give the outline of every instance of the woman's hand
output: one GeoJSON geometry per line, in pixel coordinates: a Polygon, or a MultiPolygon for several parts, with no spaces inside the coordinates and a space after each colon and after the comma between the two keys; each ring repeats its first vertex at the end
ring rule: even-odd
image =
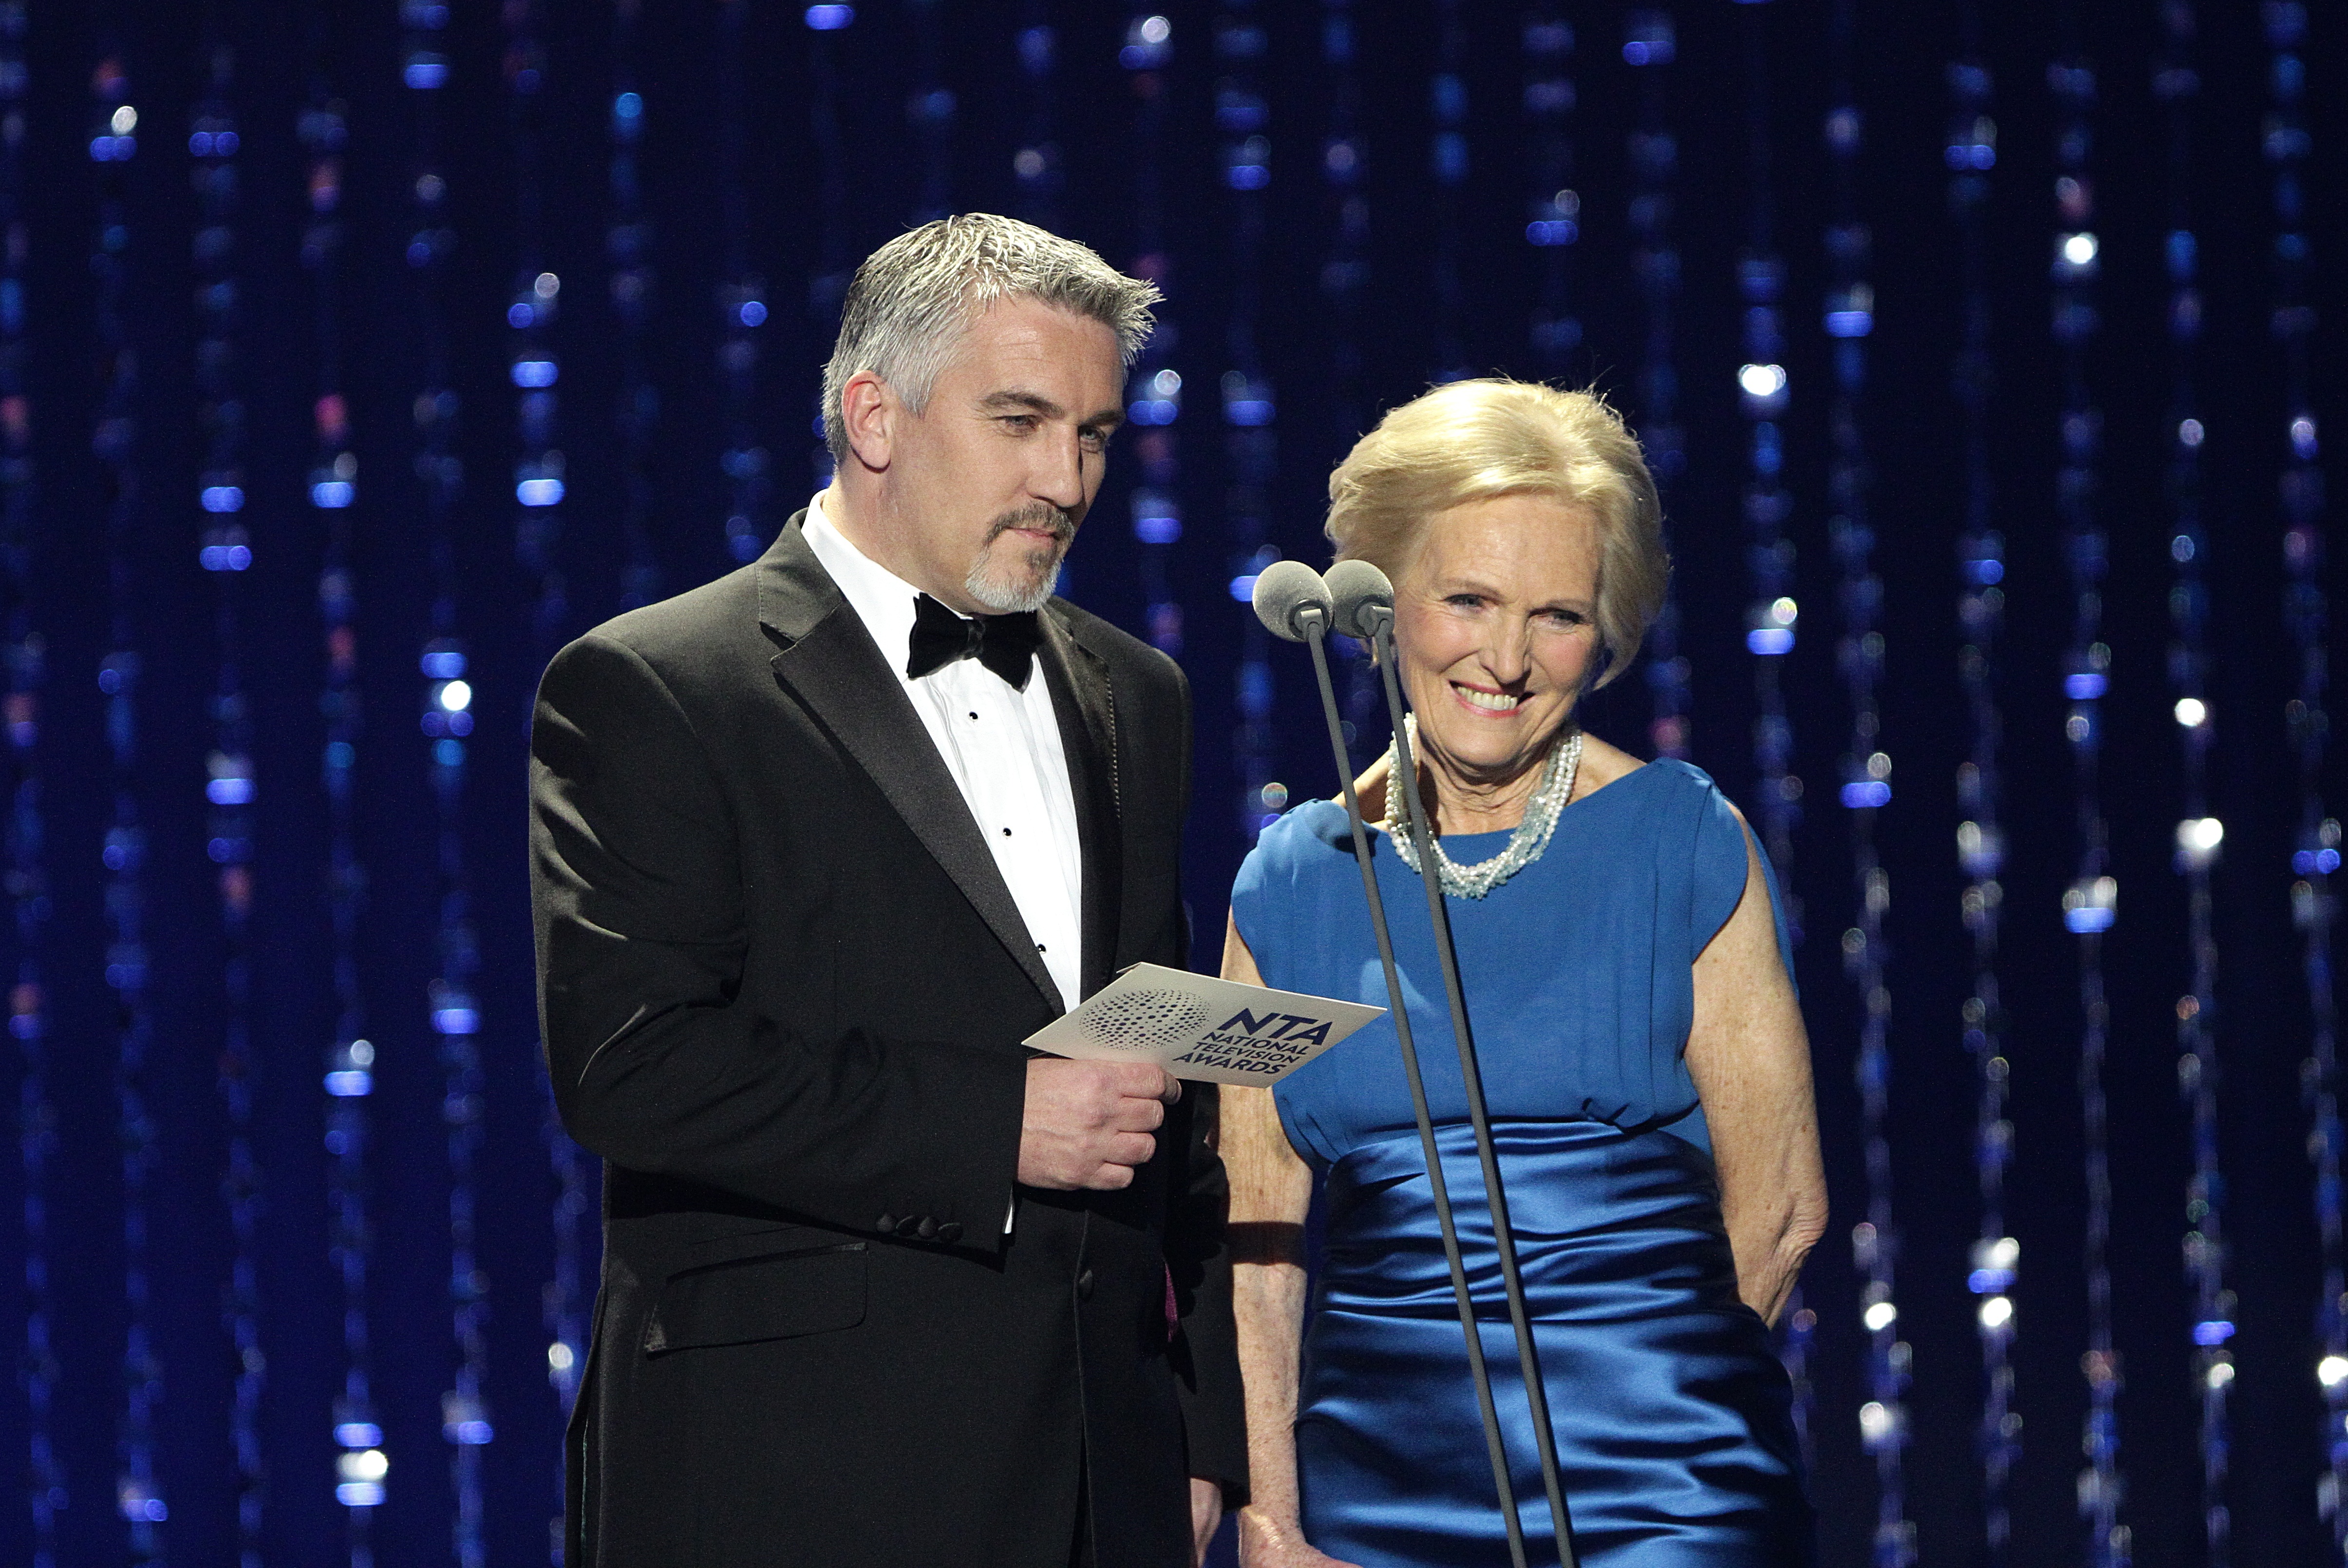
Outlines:
{"type": "Polygon", "coordinates": [[[1300,1526],[1292,1522],[1278,1522],[1253,1506],[1243,1508],[1237,1516],[1238,1555],[1242,1568],[1357,1568],[1354,1564],[1344,1563],[1319,1552],[1303,1540],[1300,1526]]]}

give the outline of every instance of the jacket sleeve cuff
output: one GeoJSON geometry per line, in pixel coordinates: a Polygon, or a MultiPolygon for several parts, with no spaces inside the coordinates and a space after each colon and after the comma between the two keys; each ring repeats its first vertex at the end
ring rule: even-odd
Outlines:
{"type": "Polygon", "coordinates": [[[1246,1429],[1241,1385],[1231,1326],[1227,1259],[1220,1255],[1210,1261],[1210,1287],[1183,1321],[1191,1376],[1176,1379],[1177,1395],[1185,1423],[1189,1475],[1215,1481],[1221,1487],[1228,1510],[1244,1506],[1249,1496],[1246,1429]]]}
{"type": "Polygon", "coordinates": [[[1188,1473],[1193,1478],[1215,1482],[1221,1491],[1226,1511],[1234,1512],[1246,1505],[1250,1498],[1243,1424],[1230,1431],[1220,1430],[1227,1424],[1187,1399],[1183,1401],[1189,1424],[1188,1473]]]}
{"type": "Polygon", "coordinates": [[[905,1240],[993,1254],[1004,1246],[1015,1209],[1015,1184],[1025,1105],[1025,1063],[1023,1058],[969,1052],[965,1048],[932,1047],[971,1059],[941,1077],[940,1091],[917,1119],[928,1124],[906,1129],[907,1145],[919,1153],[899,1164],[899,1179],[880,1188],[876,1211],[866,1224],[875,1232],[905,1240]]]}

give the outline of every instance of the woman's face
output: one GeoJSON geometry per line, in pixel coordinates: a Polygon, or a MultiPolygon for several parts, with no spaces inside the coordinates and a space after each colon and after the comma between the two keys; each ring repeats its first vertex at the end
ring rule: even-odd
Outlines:
{"type": "Polygon", "coordinates": [[[1416,554],[1396,588],[1396,638],[1400,677],[1418,722],[1421,747],[1461,782],[1501,784],[1539,763],[1594,669],[1600,643],[1596,623],[1598,526],[1591,508],[1529,493],[1471,502],[1439,513],[1427,523],[1416,554]]]}

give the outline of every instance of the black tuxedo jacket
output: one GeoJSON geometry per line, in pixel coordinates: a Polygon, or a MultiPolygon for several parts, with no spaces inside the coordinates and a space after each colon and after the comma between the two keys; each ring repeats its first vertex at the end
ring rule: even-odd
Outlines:
{"type": "MultiPolygon", "coordinates": [[[[570,1132],[605,1160],[605,1259],[591,1355],[570,1438],[569,1556],[573,1568],[983,1565],[1061,1568],[1087,1527],[1102,1568],[1187,1568],[1189,1475],[1245,1483],[1212,1086],[1189,1085],[1130,1189],[1067,1194],[1015,1187],[1027,1035],[1058,1014],[1058,996],[971,815],[885,659],[807,545],[797,517],[759,562],[700,589],[616,619],[561,651],[541,682],[533,729],[531,868],[543,1030],[556,1099],[570,1132]]],[[[1057,600],[1043,612],[1039,676],[1050,682],[1080,821],[1086,990],[1133,961],[1183,962],[1177,845],[1188,793],[1188,689],[1169,659],[1057,600]]]]}

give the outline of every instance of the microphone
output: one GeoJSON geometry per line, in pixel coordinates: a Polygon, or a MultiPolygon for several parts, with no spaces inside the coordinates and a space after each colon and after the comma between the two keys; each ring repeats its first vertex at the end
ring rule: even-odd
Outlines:
{"type": "Polygon", "coordinates": [[[1335,563],[1325,577],[1326,588],[1334,601],[1334,629],[1342,634],[1373,641],[1379,626],[1392,626],[1395,590],[1385,574],[1373,563],[1360,559],[1346,559],[1335,563]]]}
{"type": "Polygon", "coordinates": [[[1319,574],[1300,560],[1283,559],[1272,563],[1255,577],[1251,603],[1260,620],[1277,636],[1291,641],[1306,641],[1311,635],[1326,633],[1333,621],[1333,594],[1319,574]]]}
{"type": "MultiPolygon", "coordinates": [[[[1258,575],[1251,600],[1258,617],[1275,636],[1308,644],[1382,968],[1447,1264],[1513,1568],[1529,1567],[1507,1457],[1456,1224],[1365,827],[1357,800],[1324,645],[1333,620],[1350,635],[1361,611],[1349,623],[1329,584],[1302,562],[1281,559],[1258,575]]],[[[1331,577],[1358,584],[1356,598],[1383,596],[1386,621],[1391,621],[1392,589],[1383,572],[1365,562],[1341,562],[1331,577]]],[[[1561,1552],[1569,1553],[1561,1522],[1558,1533],[1561,1552]]],[[[1488,1191],[1498,1194],[1497,1184],[1488,1180],[1488,1191]]]]}
{"type": "Polygon", "coordinates": [[[1327,577],[1338,630],[1370,641],[1375,652],[1392,725],[1395,766],[1386,788],[1403,792],[1430,918],[1468,1102],[1471,1129],[1488,1194],[1504,1288],[1519,1359],[1560,1568],[1575,1568],[1560,1471],[1538,1354],[1529,1321],[1511,1225],[1443,893],[1430,814],[1422,799],[1400,686],[1392,583],[1381,569],[1365,560],[1338,561],[1327,577]]]}

